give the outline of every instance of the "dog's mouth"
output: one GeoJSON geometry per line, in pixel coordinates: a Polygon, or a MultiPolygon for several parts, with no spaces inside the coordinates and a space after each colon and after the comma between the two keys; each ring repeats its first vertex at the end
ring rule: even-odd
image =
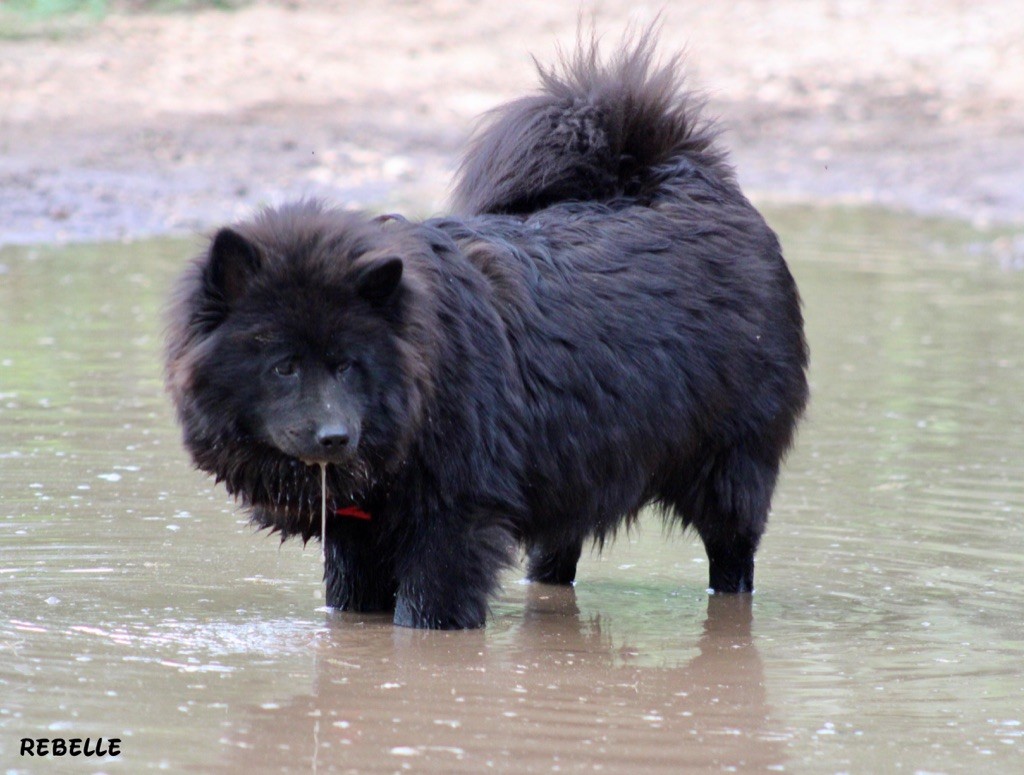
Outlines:
{"type": "Polygon", "coordinates": [[[320,476],[320,470],[332,465],[338,465],[340,461],[325,457],[295,457],[296,460],[305,467],[316,470],[316,475],[320,476]]]}
{"type": "Polygon", "coordinates": [[[319,444],[288,444],[274,443],[278,450],[299,465],[308,468],[317,469],[315,473],[319,477],[319,468],[326,466],[334,467],[340,472],[344,472],[348,469],[358,468],[358,458],[357,449],[354,444],[323,445],[319,444]]]}

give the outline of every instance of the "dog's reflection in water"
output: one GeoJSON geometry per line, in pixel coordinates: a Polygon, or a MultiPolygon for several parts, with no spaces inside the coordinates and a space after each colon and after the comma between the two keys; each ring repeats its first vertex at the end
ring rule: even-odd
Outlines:
{"type": "Polygon", "coordinates": [[[641,631],[640,618],[581,613],[574,588],[534,584],[528,587],[523,621],[504,631],[500,619],[488,630],[437,632],[393,628],[385,615],[328,614],[329,631],[318,640],[313,691],[249,710],[247,721],[226,733],[222,741],[231,745],[233,767],[295,766],[363,770],[401,766],[404,760],[477,772],[491,766],[528,771],[570,762],[576,767],[603,765],[605,771],[681,771],[691,767],[768,767],[785,761],[785,734],[773,720],[766,696],[762,662],[752,634],[753,608],[751,596],[711,595],[700,631],[680,625],[680,645],[690,641],[696,656],[661,666],[657,655],[645,652],[628,630],[641,631]]]}

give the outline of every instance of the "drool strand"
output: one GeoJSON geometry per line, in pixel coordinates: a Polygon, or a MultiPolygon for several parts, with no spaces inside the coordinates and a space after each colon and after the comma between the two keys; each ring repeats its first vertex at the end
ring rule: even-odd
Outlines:
{"type": "Polygon", "coordinates": [[[326,493],[326,463],[320,463],[321,473],[321,560],[326,563],[326,493]]]}

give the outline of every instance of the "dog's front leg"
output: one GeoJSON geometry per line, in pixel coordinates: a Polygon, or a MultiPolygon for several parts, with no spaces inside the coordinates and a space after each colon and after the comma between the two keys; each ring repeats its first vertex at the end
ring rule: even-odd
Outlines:
{"type": "Polygon", "coordinates": [[[335,609],[361,612],[394,611],[397,587],[393,569],[388,561],[388,555],[377,546],[376,537],[371,525],[342,525],[329,520],[325,548],[324,578],[326,583],[326,601],[328,606],[335,609]]]}
{"type": "Polygon", "coordinates": [[[499,527],[464,525],[426,529],[412,541],[410,546],[396,565],[399,581],[394,620],[395,625],[425,629],[465,629],[482,627],[485,623],[489,596],[497,587],[499,571],[510,564],[515,541],[499,527]]]}

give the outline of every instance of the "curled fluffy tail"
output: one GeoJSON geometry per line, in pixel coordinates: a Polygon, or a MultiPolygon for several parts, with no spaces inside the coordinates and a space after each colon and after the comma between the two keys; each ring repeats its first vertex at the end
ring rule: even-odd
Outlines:
{"type": "Polygon", "coordinates": [[[608,63],[601,61],[596,40],[580,41],[573,55],[548,70],[538,64],[542,88],[539,94],[522,98],[493,110],[472,142],[460,167],[454,191],[454,205],[459,212],[525,214],[562,201],[606,201],[624,197],[642,201],[655,197],[660,187],[680,171],[680,162],[691,171],[694,165],[730,178],[731,172],[715,143],[717,132],[712,122],[701,115],[704,101],[685,89],[678,55],[661,66],[654,64],[655,33],[650,28],[634,42],[627,41],[608,63]]]}

